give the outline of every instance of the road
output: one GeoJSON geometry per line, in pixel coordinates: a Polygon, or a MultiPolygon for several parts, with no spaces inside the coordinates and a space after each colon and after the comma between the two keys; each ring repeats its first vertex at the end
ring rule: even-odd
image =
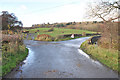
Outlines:
{"type": "Polygon", "coordinates": [[[29,53],[28,57],[24,60],[22,65],[15,69],[5,77],[8,78],[118,78],[118,74],[110,69],[104,66],[100,63],[97,61],[95,61],[92,59],[86,54],[81,50],[79,48],[82,42],[83,42],[90,37],[85,37],[83,38],[82,38],[71,40],[66,41],[52,42],[32,41],[34,40],[24,40],[24,42],[28,49],[29,49],[29,53]]]}

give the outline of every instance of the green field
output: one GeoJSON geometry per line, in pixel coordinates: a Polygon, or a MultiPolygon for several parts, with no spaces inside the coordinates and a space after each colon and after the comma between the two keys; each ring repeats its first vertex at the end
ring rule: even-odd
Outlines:
{"type": "MultiPolygon", "coordinates": [[[[54,28],[54,31],[48,32],[47,31],[51,28],[37,28],[33,29],[27,29],[31,32],[29,33],[35,33],[35,31],[39,30],[39,32],[35,34],[47,34],[53,37],[57,37],[58,35],[71,34],[82,34],[83,32],[88,33],[96,33],[94,32],[85,30],[71,29],[58,28],[54,28]]],[[[25,28],[25,30],[26,30],[26,29],[25,28]]]]}

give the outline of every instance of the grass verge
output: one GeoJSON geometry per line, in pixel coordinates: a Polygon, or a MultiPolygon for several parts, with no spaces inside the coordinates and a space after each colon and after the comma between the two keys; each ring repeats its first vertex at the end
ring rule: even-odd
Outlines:
{"type": "Polygon", "coordinates": [[[82,43],[80,47],[83,51],[92,57],[92,58],[97,60],[101,62],[101,63],[114,70],[120,72],[120,69],[118,69],[118,51],[116,50],[101,48],[101,47],[94,44],[94,45],[87,44],[89,43],[86,41],[82,43]]]}
{"type": "MultiPolygon", "coordinates": [[[[13,53],[8,52],[6,56],[7,56],[8,57],[3,57],[2,64],[2,74],[0,74],[2,76],[4,76],[17,66],[20,62],[24,60],[28,54],[28,50],[26,47],[25,50],[20,49],[20,50],[13,53]]],[[[2,57],[4,55],[5,56],[4,54],[6,53],[2,53],[2,57]]]]}

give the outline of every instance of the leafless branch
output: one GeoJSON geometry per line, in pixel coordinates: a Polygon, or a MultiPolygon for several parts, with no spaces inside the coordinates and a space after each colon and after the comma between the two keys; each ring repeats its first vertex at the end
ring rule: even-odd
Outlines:
{"type": "Polygon", "coordinates": [[[114,20],[119,18],[119,16],[116,17],[117,11],[120,7],[120,5],[118,1],[114,1],[113,3],[108,1],[103,1],[101,0],[99,3],[89,6],[89,10],[88,13],[90,14],[87,14],[89,17],[94,18],[96,17],[101,19],[106,22],[107,21],[114,20]],[[113,16],[113,14],[114,14],[114,15],[113,16]],[[111,15],[112,15],[112,16],[111,17],[111,15]],[[108,19],[108,17],[109,17],[109,18],[108,19]]]}

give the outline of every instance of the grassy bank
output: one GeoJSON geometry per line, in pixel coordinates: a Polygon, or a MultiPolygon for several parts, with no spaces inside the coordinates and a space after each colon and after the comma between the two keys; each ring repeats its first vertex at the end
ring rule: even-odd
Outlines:
{"type": "MultiPolygon", "coordinates": [[[[25,59],[28,54],[28,50],[26,47],[24,51],[22,50],[17,51],[13,53],[7,53],[7,57],[5,59],[4,57],[2,62],[3,63],[2,68],[2,76],[6,75],[6,74],[16,67],[19,63],[25,59]]],[[[4,54],[4,53],[3,52],[3,54],[4,54]]]]}
{"type": "Polygon", "coordinates": [[[94,59],[98,60],[99,61],[110,68],[116,71],[119,71],[120,73],[120,70],[118,70],[118,51],[116,50],[101,48],[101,47],[94,44],[94,45],[87,44],[89,43],[86,41],[85,42],[84,41],[80,47],[83,51],[89,55],[94,59]]]}
{"type": "Polygon", "coordinates": [[[4,76],[17,66],[20,62],[24,60],[28,54],[28,50],[24,44],[23,45],[23,40],[20,36],[16,35],[3,35],[2,42],[2,48],[1,46],[2,50],[2,65],[0,67],[2,68],[2,72],[1,72],[0,76],[4,76]]]}

